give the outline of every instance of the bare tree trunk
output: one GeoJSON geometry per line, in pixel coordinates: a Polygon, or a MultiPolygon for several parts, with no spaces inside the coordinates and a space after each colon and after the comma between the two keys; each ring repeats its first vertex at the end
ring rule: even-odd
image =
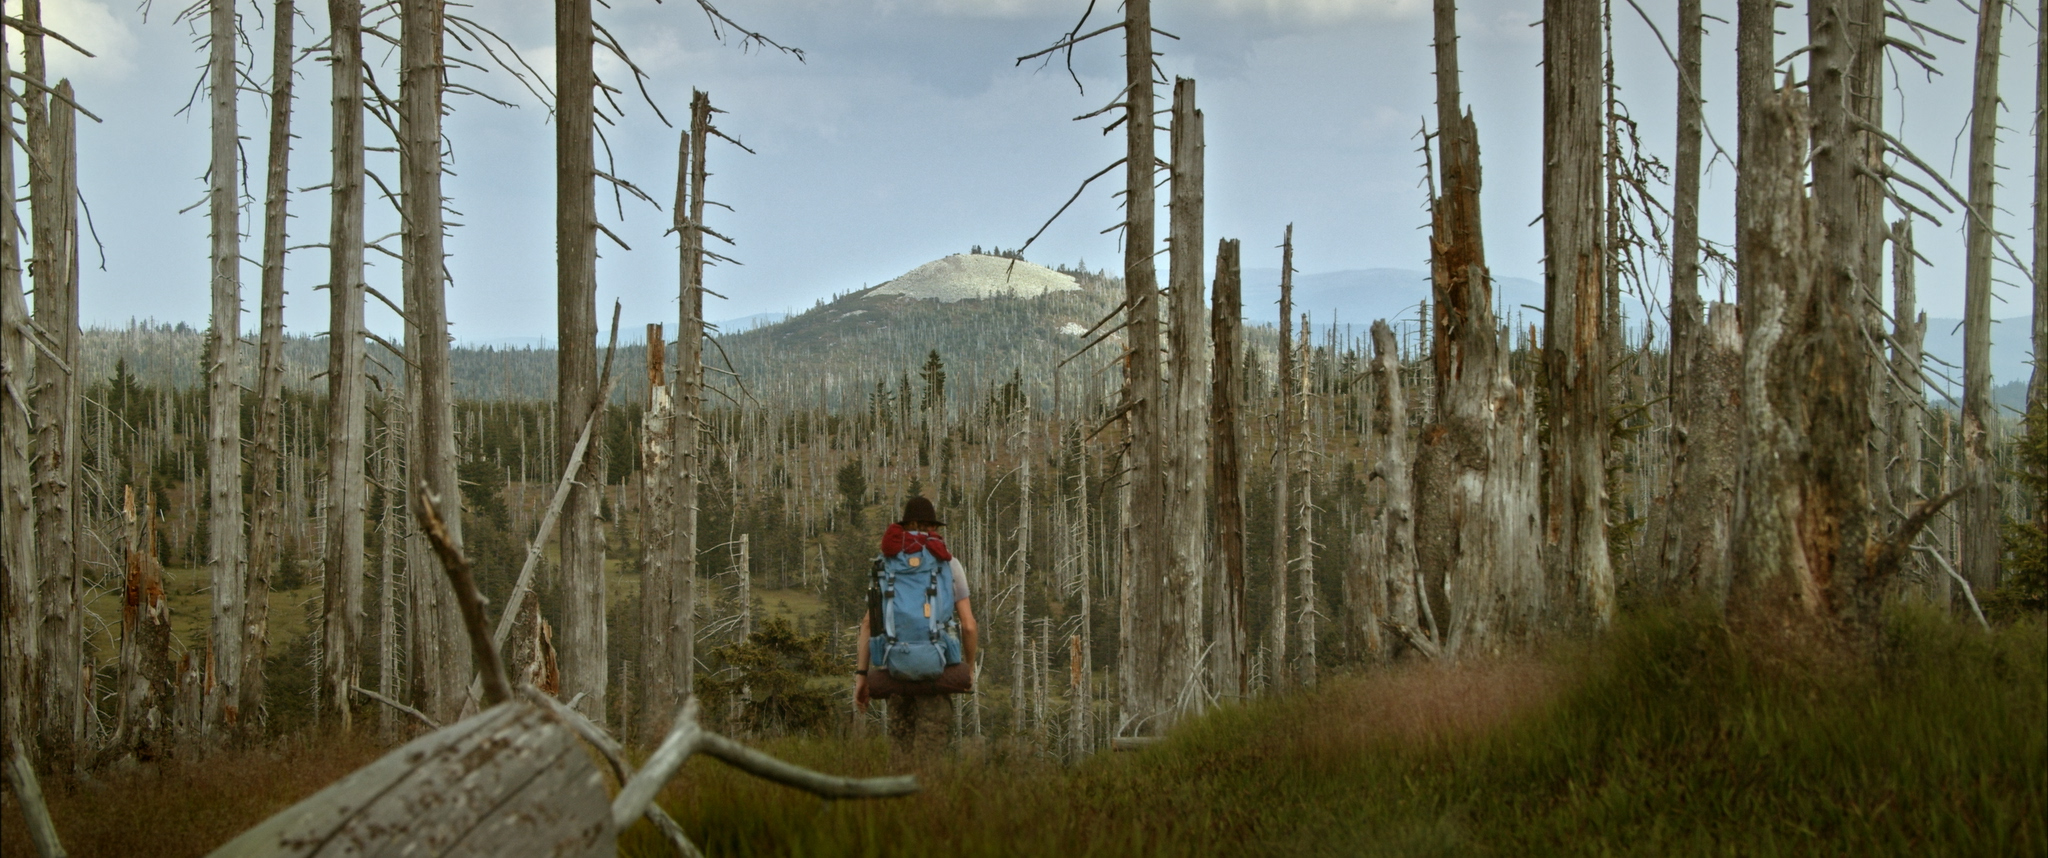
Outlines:
{"type": "Polygon", "coordinates": [[[1655,594],[1669,597],[1701,577],[1717,559],[1700,554],[1694,532],[1708,523],[1692,519],[1690,441],[1695,414],[1714,406],[1705,401],[1692,373],[1705,316],[1698,288],[1700,159],[1701,155],[1702,101],[1700,91],[1702,16],[1700,0],[1678,0],[1678,114],[1672,214],[1673,229],[1668,378],[1671,420],[1668,443],[1671,471],[1663,544],[1657,548],[1661,555],[1654,564],[1656,579],[1646,582],[1655,594]]]}
{"type": "MultiPolygon", "coordinates": [[[[16,196],[14,134],[0,134],[0,187],[9,190],[0,201],[0,747],[27,747],[34,730],[34,708],[23,704],[32,699],[33,663],[36,655],[37,581],[36,510],[33,496],[30,403],[24,398],[31,387],[28,308],[24,300],[16,196]]],[[[11,73],[12,54],[7,44],[10,27],[0,26],[0,72],[11,73]]],[[[11,127],[15,114],[11,88],[0,92],[0,117],[11,127]]]]}
{"type": "Polygon", "coordinates": [[[1317,683],[1317,620],[1319,608],[1314,566],[1314,531],[1313,472],[1315,451],[1313,418],[1309,399],[1312,345],[1309,313],[1302,313],[1298,340],[1296,366],[1297,432],[1292,467],[1296,470],[1293,527],[1294,556],[1291,577],[1299,582],[1300,604],[1296,626],[1301,645],[1298,668],[1294,672],[1297,684],[1307,689],[1317,683]]]}
{"type": "Polygon", "coordinates": [[[1242,376],[1240,247],[1236,239],[1219,240],[1211,313],[1214,368],[1211,405],[1212,484],[1214,488],[1214,542],[1213,547],[1216,593],[1210,601],[1212,634],[1215,638],[1210,670],[1216,693],[1224,699],[1240,698],[1249,691],[1245,608],[1245,520],[1240,408],[1244,381],[1242,376]]]}
{"type": "Polygon", "coordinates": [[[29,138],[41,168],[31,161],[31,196],[37,222],[34,226],[37,257],[30,268],[35,280],[35,320],[55,354],[36,362],[35,412],[40,421],[36,467],[40,629],[38,633],[40,680],[40,763],[49,771],[68,771],[82,755],[87,701],[83,684],[83,595],[79,553],[78,430],[82,389],[75,372],[80,364],[76,247],[75,114],[69,106],[72,90],[68,80],[57,83],[40,140],[29,138]]]}
{"type": "Polygon", "coordinates": [[[1202,688],[1205,636],[1203,632],[1204,572],[1210,568],[1208,524],[1210,490],[1209,471],[1209,348],[1204,291],[1204,152],[1203,115],[1196,105],[1196,85],[1193,79],[1176,78],[1170,135],[1171,163],[1169,304],[1169,344],[1173,432],[1164,447],[1167,485],[1162,500],[1166,505],[1167,577],[1160,605],[1162,628],[1163,690],[1180,715],[1198,712],[1208,699],[1202,688]]]}
{"type": "MultiPolygon", "coordinates": [[[[2033,276],[2032,350],[2035,360],[2028,387],[2028,411],[2032,411],[2048,393],[2044,389],[2043,355],[2048,351],[2048,0],[2043,0],[2040,15],[2035,18],[2037,29],[2037,96],[2034,120],[2035,160],[2033,214],[2034,221],[2033,276]]],[[[2048,526],[2048,521],[2040,521],[2039,525],[2048,526]]]]}
{"type": "Polygon", "coordinates": [[[1170,556],[1166,532],[1164,439],[1170,414],[1160,369],[1160,310],[1157,297],[1154,167],[1156,157],[1150,0],[1126,0],[1124,20],[1126,88],[1124,99],[1127,132],[1124,261],[1127,342],[1125,400],[1130,438],[1127,456],[1129,513],[1123,524],[1127,546],[1122,599],[1131,606],[1121,630],[1123,672],[1130,679],[1119,688],[1126,728],[1157,734],[1171,723],[1165,670],[1166,622],[1159,612],[1165,598],[1163,576],[1170,556]]]}
{"type": "Polygon", "coordinates": [[[661,324],[648,324],[646,331],[648,402],[643,420],[641,457],[642,533],[641,609],[642,613],[641,672],[646,688],[643,718],[622,725],[627,736],[637,729],[644,736],[665,736],[669,718],[677,711],[674,666],[669,663],[676,610],[673,600],[674,463],[672,458],[674,415],[664,364],[665,346],[661,324]]]}
{"type": "Polygon", "coordinates": [[[242,710],[260,719],[265,693],[264,665],[268,640],[268,595],[283,532],[282,499],[277,488],[282,425],[284,268],[287,238],[287,214],[295,13],[293,0],[278,0],[271,19],[273,35],[273,66],[265,196],[258,383],[258,407],[251,458],[253,493],[250,534],[250,562],[246,587],[248,603],[245,625],[242,710]]]}
{"type": "MultiPolygon", "coordinates": [[[[556,133],[557,183],[558,377],[557,425],[561,459],[568,462],[584,421],[604,406],[596,400],[596,213],[595,209],[593,29],[590,0],[556,0],[556,133]]],[[[600,722],[606,717],[607,641],[602,536],[597,529],[599,471],[594,456],[586,458],[564,509],[559,555],[565,586],[561,656],[563,695],[586,695],[581,711],[600,722]]]]}
{"type": "MultiPolygon", "coordinates": [[[[400,125],[401,199],[405,224],[403,263],[406,299],[411,315],[406,347],[417,382],[418,410],[413,414],[412,457],[407,479],[414,491],[423,485],[436,502],[452,543],[462,542],[461,513],[445,301],[445,262],[441,180],[441,125],[445,72],[442,47],[444,0],[407,0],[402,4],[400,125]]],[[[414,664],[416,682],[427,692],[419,708],[443,723],[457,721],[466,705],[465,688],[472,665],[469,642],[453,592],[446,586],[444,577],[415,566],[416,592],[424,597],[415,610],[436,614],[427,628],[415,623],[415,634],[433,633],[425,659],[414,664]]],[[[423,564],[433,562],[421,536],[409,554],[423,564]]]]}
{"type": "MultiPolygon", "coordinates": [[[[1893,447],[1885,458],[1890,481],[1891,503],[1895,511],[1909,510],[1925,497],[1922,436],[1926,403],[1921,364],[1927,316],[1917,310],[1915,255],[1911,217],[1904,217],[1891,226],[1890,239],[1893,245],[1893,317],[1891,375],[1896,386],[1887,423],[1893,447]]],[[[1951,583],[1946,574],[1925,575],[1924,591],[1928,599],[1944,609],[1950,605],[1951,583]]]]}
{"type": "Polygon", "coordinates": [[[1614,580],[1607,546],[1605,464],[1609,422],[1606,386],[1602,278],[1603,245],[1600,153],[1600,8],[1598,0],[1544,0],[1544,227],[1546,244],[1544,362],[1549,390],[1549,442],[1546,447],[1543,501],[1545,562],[1549,584],[1570,625],[1604,628],[1613,615],[1614,580]]]}
{"type": "Polygon", "coordinates": [[[675,612],[671,617],[669,663],[676,700],[667,701],[672,712],[693,689],[699,485],[702,471],[703,295],[706,154],[713,110],[706,93],[693,91],[691,121],[679,163],[677,214],[688,211],[688,224],[679,224],[681,283],[674,406],[675,498],[670,602],[675,612]]]}
{"type": "Polygon", "coordinates": [[[118,688],[120,711],[116,736],[108,748],[124,756],[132,754],[145,759],[162,755],[171,717],[170,709],[175,681],[168,652],[172,635],[169,608],[156,555],[156,528],[154,503],[147,500],[150,486],[144,484],[144,507],[137,511],[134,485],[126,487],[123,515],[126,526],[125,576],[118,688]]]}
{"type": "Polygon", "coordinates": [[[1996,165],[1995,156],[1998,104],[1997,81],[2005,0],[1981,0],[1969,151],[1969,202],[1973,213],[1968,222],[1965,286],[1963,425],[1964,494],[1960,500],[1962,527],[1961,574],[1977,592],[1987,590],[1998,582],[2001,550],[1997,482],[1991,456],[1991,434],[1994,424],[1991,394],[1990,344],[1992,247],[1994,239],[1996,165]]]}
{"type": "Polygon", "coordinates": [[[246,555],[243,514],[240,409],[240,223],[236,184],[240,167],[237,138],[236,15],[233,0],[212,0],[209,22],[211,127],[210,202],[212,238],[211,354],[208,359],[208,456],[212,622],[210,630],[212,683],[205,689],[204,718],[208,728],[233,725],[238,721],[246,555]]]}
{"type": "MultiPolygon", "coordinates": [[[[328,473],[319,712],[332,714],[345,729],[350,723],[350,696],[359,676],[364,534],[364,417],[363,272],[364,211],[363,76],[360,0],[329,0],[332,133],[330,203],[327,469],[328,473]]],[[[392,538],[387,518],[385,540],[392,538]]]]}
{"type": "Polygon", "coordinates": [[[1269,623],[1268,684],[1275,692],[1287,688],[1288,619],[1287,615],[1290,569],[1290,472],[1293,453],[1294,354],[1292,320],[1292,224],[1288,224],[1283,237],[1283,261],[1281,272],[1276,381],[1278,402],[1275,421],[1274,482],[1274,519],[1271,557],[1272,581],[1272,603],[1269,623]]]}
{"type": "MultiPolygon", "coordinates": [[[[388,698],[397,699],[399,684],[398,588],[395,567],[396,546],[403,541],[410,518],[399,511],[398,500],[405,495],[399,475],[398,458],[406,447],[402,439],[409,415],[392,416],[392,396],[385,392],[381,421],[385,441],[379,457],[379,477],[384,503],[380,520],[380,528],[378,692],[388,698]]],[[[379,732],[388,740],[394,737],[396,722],[391,707],[379,707],[379,732]]]]}
{"type": "Polygon", "coordinates": [[[1021,738],[1024,734],[1028,706],[1025,694],[1028,658],[1027,633],[1027,614],[1030,529],[1031,469],[1031,455],[1028,429],[1021,457],[1019,516],[1016,553],[1018,560],[1012,618],[1013,632],[1013,675],[1010,695],[1013,709],[1013,736],[1021,738]]]}
{"type": "Polygon", "coordinates": [[[1366,443],[1375,463],[1369,478],[1380,480],[1386,493],[1374,532],[1379,555],[1368,560],[1378,568],[1388,596],[1385,620],[1419,630],[1415,534],[1412,451],[1407,426],[1407,397],[1402,387],[1398,344],[1391,328],[1381,319],[1372,325],[1373,358],[1369,370],[1373,383],[1373,405],[1366,443]]]}
{"type": "MultiPolygon", "coordinates": [[[[1861,178],[1855,183],[1857,255],[1854,260],[1857,281],[1861,288],[1858,306],[1859,323],[1872,343],[1882,343],[1884,331],[1884,244],[1889,226],[1884,219],[1884,187],[1877,181],[1861,178]]],[[[1848,33],[1853,54],[1849,70],[1848,103],[1854,121],[1882,127],[1884,38],[1887,19],[1886,0],[1850,0],[1845,9],[1852,23],[1848,33]]],[[[1866,418],[1872,429],[1865,459],[1870,487],[1883,487],[1888,478],[1878,429],[1886,425],[1886,359],[1881,348],[1865,348],[1866,418]]],[[[1881,174],[1887,152],[1881,138],[1860,130],[1854,134],[1857,168],[1881,174]]],[[[1879,511],[1872,522],[1888,529],[1899,523],[1898,517],[1879,511]]]]}

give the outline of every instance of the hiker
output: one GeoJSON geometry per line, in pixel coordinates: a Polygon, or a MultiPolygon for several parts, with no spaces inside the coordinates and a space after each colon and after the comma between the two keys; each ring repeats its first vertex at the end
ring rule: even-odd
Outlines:
{"type": "Polygon", "coordinates": [[[867,613],[862,618],[857,645],[855,703],[865,713],[871,699],[889,699],[889,732],[896,747],[906,751],[933,750],[946,745],[954,719],[953,694],[970,692],[979,630],[971,609],[964,567],[948,550],[938,529],[943,527],[930,500],[917,495],[907,500],[901,520],[887,527],[870,582],[867,613]]]}

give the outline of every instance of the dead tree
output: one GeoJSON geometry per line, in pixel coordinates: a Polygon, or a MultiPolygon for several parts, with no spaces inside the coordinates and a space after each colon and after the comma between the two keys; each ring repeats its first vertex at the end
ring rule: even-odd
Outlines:
{"type": "Polygon", "coordinates": [[[1991,451],[1991,434],[1994,428],[1990,355],[1991,293],[1994,232],[1998,104],[1997,81],[2005,0],[1980,0],[1969,148],[1968,195],[1972,216],[1967,220],[1962,420],[1963,483],[1965,490],[1961,505],[1961,573],[1974,589],[1982,591],[1997,583],[2001,552],[1999,493],[1991,451]]]}
{"type": "MultiPolygon", "coordinates": [[[[364,364],[364,180],[362,14],[361,0],[328,0],[332,121],[328,292],[329,296],[326,537],[323,583],[319,711],[346,727],[350,722],[350,695],[359,678],[365,530],[364,436],[366,430],[364,364]]],[[[392,538],[388,519],[384,540],[392,538]]]]}
{"type": "Polygon", "coordinates": [[[1602,227],[1600,3],[1596,0],[1544,0],[1544,151],[1545,315],[1543,357],[1549,391],[1549,444],[1545,447],[1542,515],[1546,574],[1556,605],[1570,625],[1602,628],[1612,619],[1614,583],[1607,541],[1605,468],[1608,428],[1602,281],[1602,227]]]}
{"type": "Polygon", "coordinates": [[[210,210],[211,214],[211,326],[208,365],[208,419],[207,462],[210,500],[209,555],[212,614],[210,635],[212,683],[204,699],[206,729],[234,725],[238,719],[242,657],[246,548],[244,533],[240,415],[240,217],[236,184],[240,168],[236,99],[238,79],[236,48],[238,38],[235,5],[232,0],[211,0],[209,11],[209,97],[211,108],[210,210]]]}
{"type": "Polygon", "coordinates": [[[1294,354],[1292,324],[1292,223],[1284,231],[1279,306],[1276,388],[1277,407],[1274,432],[1275,448],[1273,455],[1274,491],[1274,518],[1271,554],[1271,610],[1267,659],[1268,683],[1275,691],[1287,688],[1288,606],[1290,564],[1290,475],[1293,452],[1294,354]]]}
{"type": "MultiPolygon", "coordinates": [[[[1893,247],[1893,322],[1890,373],[1894,390],[1886,424],[1892,448],[1884,454],[1892,511],[1901,518],[1925,497],[1923,438],[1926,403],[1922,370],[1923,345],[1927,324],[1925,313],[1917,310],[1916,261],[1911,219],[1907,216],[1890,227],[1889,239],[1893,247]]],[[[1928,575],[1923,590],[1929,600],[1946,609],[1950,605],[1951,587],[1947,575],[1928,575]]]]}
{"type": "Polygon", "coordinates": [[[1699,292],[1699,200],[1702,127],[1701,64],[1702,12],[1698,0],[1680,0],[1678,33],[1678,135],[1673,210],[1671,341],[1668,375],[1672,421],[1669,438],[1671,477],[1665,517],[1667,523],[1656,568],[1659,579],[1649,583],[1669,596],[1696,595],[1717,603],[1725,599],[1729,578],[1740,425],[1737,411],[1728,406],[1740,398],[1741,335],[1733,306],[1714,303],[1711,322],[1699,292]]]}
{"type": "MultiPolygon", "coordinates": [[[[561,459],[567,462],[584,421],[604,407],[596,398],[596,236],[594,136],[596,80],[593,65],[594,32],[590,0],[557,0],[555,26],[556,61],[556,149],[558,352],[557,435],[561,459]]],[[[563,515],[559,554],[565,589],[561,654],[564,695],[584,695],[580,710],[600,721],[605,717],[607,681],[604,546],[596,526],[600,473],[592,456],[575,476],[563,515]]]]}
{"type": "MultiPolygon", "coordinates": [[[[36,364],[35,415],[39,421],[35,468],[40,585],[38,593],[39,763],[50,771],[69,770],[82,753],[88,702],[83,680],[85,661],[82,614],[85,608],[79,549],[79,420],[82,389],[76,374],[80,361],[76,248],[77,219],[75,117],[70,82],[60,81],[51,93],[40,142],[32,135],[31,186],[36,254],[30,268],[35,282],[35,321],[49,349],[36,364]]],[[[30,81],[40,81],[40,71],[31,66],[30,81]]]]}
{"type": "MultiPolygon", "coordinates": [[[[1398,342],[1391,328],[1382,320],[1376,320],[1371,329],[1373,356],[1369,371],[1373,384],[1373,399],[1367,439],[1371,468],[1368,478],[1382,484],[1385,496],[1379,510],[1377,526],[1368,528],[1368,556],[1363,560],[1373,571],[1365,581],[1373,590],[1363,595],[1369,605],[1385,604],[1385,613],[1374,612],[1373,621],[1394,626],[1399,635],[1407,639],[1419,637],[1418,598],[1419,573],[1415,545],[1412,445],[1408,432],[1406,395],[1402,387],[1398,342]]],[[[1377,629],[1359,630],[1367,641],[1377,640],[1377,629]]]]}
{"type": "MultiPolygon", "coordinates": [[[[408,386],[418,403],[412,431],[408,483],[426,485],[438,501],[452,539],[461,542],[461,516],[446,313],[441,140],[446,67],[443,52],[445,0],[405,0],[401,5],[400,154],[404,292],[407,309],[408,386]]],[[[462,713],[470,658],[457,606],[441,580],[421,564],[409,569],[414,585],[413,628],[417,658],[412,666],[418,706],[438,719],[452,722],[462,713]]],[[[430,558],[423,542],[407,555],[424,563],[430,558]]]]}
{"type": "MultiPolygon", "coordinates": [[[[31,740],[33,708],[24,704],[31,699],[32,667],[37,650],[35,637],[37,572],[36,515],[33,492],[30,403],[25,394],[31,389],[29,315],[23,292],[19,221],[16,205],[14,134],[0,134],[0,188],[11,189],[0,198],[0,748],[26,747],[31,740]]],[[[15,114],[12,87],[0,87],[0,117],[11,127],[15,114]]],[[[12,52],[8,49],[8,27],[0,25],[0,70],[11,76],[12,52]]]]}
{"type": "Polygon", "coordinates": [[[670,698],[648,697],[654,712],[672,711],[691,694],[694,678],[695,600],[698,536],[698,502],[702,463],[703,349],[705,326],[702,314],[706,255],[704,221],[706,209],[707,152],[714,110],[706,93],[693,90],[690,127],[681,135],[675,215],[679,244],[679,318],[673,404],[674,504],[668,603],[672,608],[667,623],[667,651],[661,663],[669,673],[670,698]]]}
{"type": "Polygon", "coordinates": [[[1237,239],[1225,239],[1218,242],[1215,278],[1212,292],[1211,325],[1214,367],[1210,407],[1211,483],[1213,487],[1214,534],[1209,625],[1215,640],[1209,670],[1215,693],[1225,699],[1241,698],[1249,691],[1248,638],[1245,611],[1245,516],[1240,412],[1243,393],[1240,248],[1237,239]]]}
{"type": "Polygon", "coordinates": [[[156,551],[156,521],[154,503],[148,500],[148,485],[144,486],[145,501],[139,511],[136,506],[136,487],[130,484],[124,492],[123,518],[125,525],[125,583],[122,609],[117,688],[119,711],[115,734],[108,744],[109,753],[146,759],[162,754],[167,735],[175,680],[169,655],[172,635],[170,612],[156,551]]]}
{"type": "Polygon", "coordinates": [[[1198,711],[1206,699],[1201,686],[1205,641],[1203,630],[1204,574],[1210,567],[1208,526],[1209,502],[1209,347],[1204,294],[1204,155],[1203,114],[1196,106],[1196,81],[1181,77],[1175,81],[1170,134],[1171,163],[1169,300],[1167,308],[1172,414],[1162,416],[1172,421],[1171,443],[1163,445],[1165,474],[1166,576],[1160,602],[1162,674],[1164,699],[1182,714],[1198,711]]]}
{"type": "Polygon", "coordinates": [[[668,705],[677,695],[673,670],[669,661],[677,611],[673,603],[674,553],[672,546],[675,522],[674,408],[665,373],[665,346],[661,324],[649,324],[646,329],[648,396],[641,437],[642,544],[641,601],[642,621],[641,672],[646,688],[645,719],[622,725],[622,733],[630,736],[636,730],[652,736],[664,731],[666,725],[658,723],[672,707],[668,705]]]}
{"type": "Polygon", "coordinates": [[[2036,150],[2033,213],[2034,222],[2033,277],[2032,352],[2036,357],[2028,388],[2028,407],[2029,413],[2042,402],[2044,394],[2043,356],[2048,348],[2048,0],[2044,0],[2039,14],[2035,19],[2037,27],[2037,98],[2034,119],[2034,133],[2036,150]]]}
{"type": "Polygon", "coordinates": [[[1299,583],[1300,603],[1295,629],[1301,642],[1298,666],[1291,672],[1295,682],[1305,688],[1313,688],[1317,682],[1317,619],[1320,615],[1314,562],[1315,556],[1313,478],[1316,454],[1313,417],[1309,393],[1312,358],[1312,339],[1309,313],[1302,313],[1295,364],[1297,412],[1295,422],[1294,460],[1281,465],[1295,469],[1294,489],[1298,493],[1289,501],[1295,506],[1292,519],[1294,552],[1290,577],[1299,583]]]}
{"type": "Polygon", "coordinates": [[[242,710],[256,717],[261,711],[265,690],[264,665],[268,639],[268,593],[280,552],[277,547],[284,531],[282,498],[277,490],[279,450],[282,430],[284,265],[286,255],[288,186],[295,16],[294,0],[278,0],[271,17],[273,41],[267,169],[265,191],[258,381],[255,443],[251,448],[252,501],[243,666],[242,710]]]}
{"type": "MultiPolygon", "coordinates": [[[[1433,642],[1450,653],[1497,650],[1511,634],[1528,632],[1543,601],[1542,578],[1533,530],[1527,525],[1537,511],[1536,485],[1525,478],[1533,445],[1530,396],[1515,383],[1509,371],[1506,338],[1494,315],[1490,274],[1485,261],[1481,213],[1482,174],[1476,121],[1462,105],[1454,3],[1441,0],[1436,4],[1435,33],[1440,193],[1431,201],[1433,310],[1430,339],[1437,423],[1423,428],[1412,455],[1394,425],[1376,447],[1386,457],[1377,470],[1388,483],[1387,533],[1383,535],[1387,579],[1393,593],[1392,620],[1419,632],[1417,599],[1430,600],[1444,617],[1443,636],[1433,642]],[[1396,476],[1389,470],[1397,465],[1414,469],[1396,476]]],[[[1388,369],[1374,372],[1381,384],[1398,386],[1398,357],[1388,345],[1388,369]]]]}

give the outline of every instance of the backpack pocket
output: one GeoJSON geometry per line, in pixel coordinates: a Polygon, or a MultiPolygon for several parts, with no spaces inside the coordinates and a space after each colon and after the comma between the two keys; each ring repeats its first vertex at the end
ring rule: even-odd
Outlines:
{"type": "Polygon", "coordinates": [[[901,641],[888,646],[882,662],[893,678],[908,682],[918,682],[934,680],[942,674],[947,663],[946,654],[941,645],[928,641],[901,641]]]}
{"type": "Polygon", "coordinates": [[[944,653],[945,665],[950,666],[960,664],[963,658],[962,645],[958,636],[949,629],[942,637],[942,646],[944,653]]]}

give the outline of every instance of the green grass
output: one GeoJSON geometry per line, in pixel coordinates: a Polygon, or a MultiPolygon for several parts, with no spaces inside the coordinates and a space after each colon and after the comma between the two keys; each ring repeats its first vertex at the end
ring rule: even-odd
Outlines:
{"type": "MultiPolygon", "coordinates": [[[[829,802],[695,758],[661,798],[709,855],[1106,855],[2048,855],[2048,629],[2039,618],[1991,633],[1922,613],[1898,612],[1876,659],[1736,639],[1713,617],[1670,614],[1629,620],[1599,641],[1523,660],[1384,670],[1332,680],[1316,691],[1218,710],[1175,731],[1164,744],[1139,753],[1103,753],[1068,768],[1007,740],[972,743],[946,759],[892,761],[883,739],[787,738],[755,743],[786,759],[839,775],[917,772],[927,789],[916,797],[874,802],[829,802]]],[[[379,750],[360,738],[321,736],[282,740],[266,748],[98,774],[90,784],[49,786],[53,812],[75,855],[198,855],[373,758],[379,750]]],[[[30,855],[10,796],[0,802],[0,856],[30,855]]],[[[644,822],[624,836],[622,855],[668,854],[644,822]]]]}
{"type": "MultiPolygon", "coordinates": [[[[2039,621],[1992,635],[1910,612],[1895,616],[1879,663],[1739,643],[1711,618],[1670,616],[1632,621],[1594,647],[1541,661],[1387,672],[1338,680],[1311,694],[1218,711],[1143,753],[1100,755],[1073,769],[992,745],[916,766],[928,791],[903,801],[827,803],[696,759],[664,801],[711,855],[1089,855],[1960,854],[2048,854],[2048,637],[2039,621]]],[[[777,753],[827,771],[872,775],[889,770],[886,745],[874,741],[785,740],[771,745],[777,753]]],[[[626,854],[659,854],[645,825],[630,834],[626,854]]]]}

